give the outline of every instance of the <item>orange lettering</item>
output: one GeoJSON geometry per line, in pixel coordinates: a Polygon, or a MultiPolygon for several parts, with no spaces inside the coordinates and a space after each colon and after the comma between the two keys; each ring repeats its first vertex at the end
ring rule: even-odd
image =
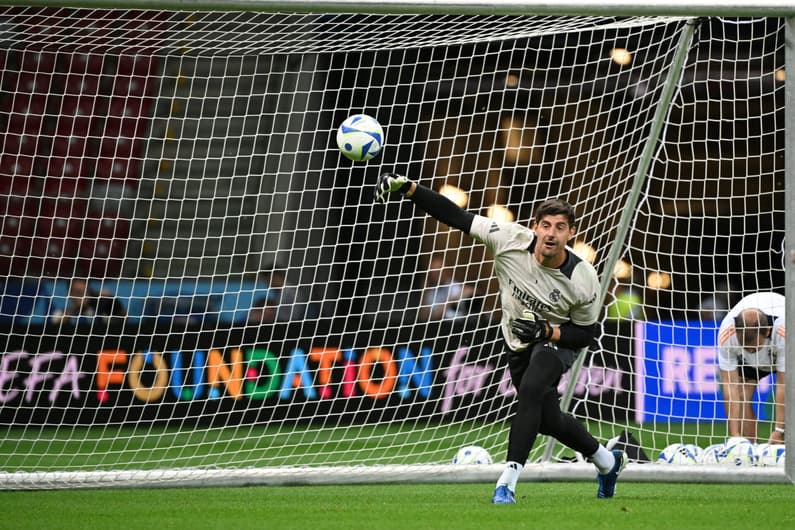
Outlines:
{"type": "Polygon", "coordinates": [[[98,389],[103,390],[107,389],[111,384],[120,385],[124,383],[125,373],[123,370],[116,370],[112,368],[116,365],[126,364],[127,360],[127,354],[125,351],[111,350],[103,350],[98,353],[96,383],[98,389]]]}
{"type": "Polygon", "coordinates": [[[207,374],[208,383],[214,387],[219,387],[223,381],[229,395],[235,399],[242,399],[244,367],[243,358],[243,352],[238,349],[233,349],[230,354],[231,358],[231,362],[228,366],[224,361],[222,354],[217,350],[210,350],[208,359],[207,374]]]}
{"type": "Polygon", "coordinates": [[[386,397],[393,389],[396,383],[398,370],[394,361],[389,351],[381,348],[366,350],[361,360],[358,377],[360,387],[365,394],[376,399],[380,399],[386,397]],[[376,382],[372,380],[373,368],[380,363],[383,367],[384,375],[380,382],[376,382]]]}

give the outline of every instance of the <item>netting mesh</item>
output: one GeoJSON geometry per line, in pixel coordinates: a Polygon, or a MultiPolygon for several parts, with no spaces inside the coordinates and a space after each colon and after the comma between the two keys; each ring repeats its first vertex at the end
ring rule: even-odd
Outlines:
{"type": "MultiPolygon", "coordinates": [[[[0,9],[0,121],[5,135],[0,165],[3,216],[0,257],[4,277],[0,315],[6,338],[0,363],[1,462],[6,473],[147,471],[144,482],[171,481],[166,470],[182,469],[201,480],[206,470],[444,464],[464,445],[482,445],[501,461],[514,397],[505,369],[491,257],[467,236],[438,223],[406,203],[372,204],[373,187],[380,171],[398,171],[456,197],[472,212],[529,224],[535,204],[550,196],[572,201],[580,215],[574,248],[607,278],[603,334],[577,374],[570,408],[603,442],[629,430],[649,456],[680,440],[706,445],[726,438],[714,358],[715,324],[732,300],[751,291],[783,289],[783,30],[779,20],[702,20],[697,27],[658,141],[653,138],[653,121],[687,21],[674,18],[411,16],[92,10],[8,7],[0,9]],[[387,135],[380,157],[364,164],[343,159],[334,142],[336,128],[347,116],[362,111],[379,119],[387,135]],[[617,240],[618,223],[625,209],[634,211],[627,240],[617,240]],[[638,170],[649,141],[654,153],[648,174],[638,170]],[[606,271],[612,246],[621,247],[618,268],[606,271]],[[631,186],[643,180],[639,203],[629,204],[631,186]],[[72,299],[83,297],[88,311],[75,311],[72,299]]],[[[759,396],[758,411],[769,431],[769,393],[759,396]]],[[[578,459],[570,450],[555,446],[554,461],[578,459]]],[[[64,483],[103,483],[104,477],[80,476],[64,483]]],[[[24,487],[53,485],[51,475],[24,487]]],[[[539,442],[530,459],[543,458],[539,442]]]]}

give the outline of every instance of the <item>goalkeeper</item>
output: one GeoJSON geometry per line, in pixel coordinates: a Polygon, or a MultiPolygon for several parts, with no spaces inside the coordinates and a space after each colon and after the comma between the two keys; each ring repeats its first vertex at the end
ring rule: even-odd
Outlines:
{"type": "Polygon", "coordinates": [[[385,203],[390,193],[399,192],[438,221],[460,230],[486,245],[493,257],[500,290],[502,314],[501,329],[506,344],[508,366],[512,382],[517,392],[517,411],[511,422],[505,468],[497,482],[492,502],[496,504],[514,504],[517,480],[539,433],[552,436],[570,448],[586,456],[598,468],[598,498],[609,498],[614,495],[617,478],[627,460],[626,454],[619,450],[609,451],[598,442],[577,419],[560,409],[557,387],[561,377],[573,364],[580,350],[591,343],[598,331],[597,319],[600,313],[597,275],[592,266],[573,253],[567,243],[576,233],[574,210],[566,201],[555,199],[545,201],[536,208],[531,230],[515,223],[502,223],[465,211],[440,194],[397,174],[386,173],[380,176],[375,192],[375,202],[385,203]]]}

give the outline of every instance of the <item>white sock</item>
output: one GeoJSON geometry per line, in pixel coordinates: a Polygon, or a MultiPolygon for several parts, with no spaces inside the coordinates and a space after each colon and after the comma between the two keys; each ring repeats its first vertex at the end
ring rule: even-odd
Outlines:
{"type": "Polygon", "coordinates": [[[496,485],[497,487],[505,485],[514,493],[519,476],[523,468],[523,465],[512,461],[507,462],[504,470],[498,480],[496,485]]]}
{"type": "Polygon", "coordinates": [[[615,457],[612,452],[608,450],[600,444],[598,450],[587,459],[595,465],[599,473],[602,474],[609,472],[615,464],[615,457]]]}

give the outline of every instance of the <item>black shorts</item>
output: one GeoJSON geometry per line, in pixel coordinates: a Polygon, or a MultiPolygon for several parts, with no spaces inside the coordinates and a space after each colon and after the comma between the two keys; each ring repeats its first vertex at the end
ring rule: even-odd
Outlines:
{"type": "Polygon", "coordinates": [[[573,365],[580,351],[559,347],[555,342],[549,341],[535,344],[527,350],[519,352],[515,352],[505,345],[505,350],[507,354],[508,363],[512,381],[517,385],[528,366],[532,357],[539,354],[555,356],[561,362],[561,375],[569,370],[573,365]]]}
{"type": "Polygon", "coordinates": [[[739,364],[738,367],[738,374],[746,381],[756,382],[777,371],[775,369],[771,370],[767,369],[769,367],[759,367],[739,364]]]}

